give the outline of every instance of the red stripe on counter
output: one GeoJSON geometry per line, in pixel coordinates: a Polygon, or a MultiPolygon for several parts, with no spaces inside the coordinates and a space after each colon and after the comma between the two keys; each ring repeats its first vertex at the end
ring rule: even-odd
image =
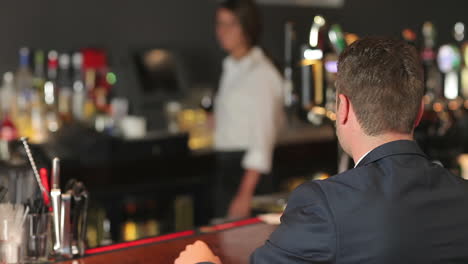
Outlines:
{"type": "Polygon", "coordinates": [[[152,238],[148,238],[134,241],[120,243],[86,250],[85,253],[86,255],[102,253],[126,248],[131,247],[139,246],[152,243],[159,242],[167,240],[170,240],[182,237],[194,235],[196,233],[192,230],[188,231],[187,231],[164,235],[152,238]]]}
{"type": "MultiPolygon", "coordinates": [[[[100,247],[86,250],[84,254],[89,255],[103,253],[116,250],[148,244],[170,240],[183,237],[195,235],[195,231],[191,230],[186,231],[149,238],[133,241],[120,243],[107,246],[100,247]]],[[[262,221],[258,218],[251,218],[249,219],[227,223],[206,227],[211,231],[218,231],[249,225],[259,223],[262,221]]]]}

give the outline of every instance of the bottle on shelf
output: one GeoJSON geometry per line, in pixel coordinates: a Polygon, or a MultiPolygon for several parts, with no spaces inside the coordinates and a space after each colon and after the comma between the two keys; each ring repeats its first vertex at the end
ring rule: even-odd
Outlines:
{"type": "Polygon", "coordinates": [[[46,124],[48,132],[57,132],[60,126],[60,122],[57,114],[58,96],[59,93],[57,85],[58,67],[58,54],[55,50],[51,50],[48,54],[47,80],[44,85],[44,92],[45,110],[46,124]]]}
{"type": "Polygon", "coordinates": [[[21,48],[19,52],[19,66],[18,70],[16,74],[16,111],[14,112],[12,117],[17,127],[20,136],[31,137],[32,133],[31,124],[31,106],[32,100],[34,96],[33,83],[33,76],[30,69],[30,50],[27,48],[21,48]]]}
{"type": "Polygon", "coordinates": [[[34,54],[34,73],[33,82],[34,90],[36,91],[38,98],[34,98],[40,100],[45,97],[44,96],[43,92],[44,84],[46,80],[45,73],[45,55],[43,50],[36,50],[34,54]]]}
{"type": "Polygon", "coordinates": [[[59,92],[58,101],[58,111],[61,121],[65,123],[68,123],[72,121],[72,97],[73,93],[72,89],[71,70],[70,72],[71,62],[70,55],[64,53],[59,56],[59,68],[58,79],[57,84],[59,92]]]}
{"type": "Polygon", "coordinates": [[[430,109],[435,100],[443,97],[442,77],[438,68],[436,64],[436,53],[435,49],[436,41],[436,30],[434,26],[431,22],[425,22],[422,29],[423,39],[423,44],[421,56],[422,58],[425,76],[425,89],[426,89],[424,98],[425,102],[426,109],[430,109]]]}
{"type": "Polygon", "coordinates": [[[99,49],[84,49],[71,55],[66,53],[59,54],[55,49],[46,53],[39,49],[32,53],[29,48],[20,48],[19,53],[19,65],[11,88],[5,89],[4,93],[13,93],[15,96],[1,96],[0,119],[6,114],[11,121],[16,127],[18,136],[28,137],[34,143],[42,143],[48,140],[50,134],[59,130],[62,125],[77,121],[92,127],[100,120],[105,120],[106,131],[112,131],[115,125],[113,121],[110,96],[111,88],[116,83],[116,76],[109,69],[105,52],[99,49]]]}
{"type": "Polygon", "coordinates": [[[152,199],[151,200],[147,200],[145,203],[145,218],[144,222],[145,228],[145,236],[156,236],[160,234],[160,225],[156,214],[158,207],[157,209],[157,204],[156,200],[152,199]]]}
{"type": "Polygon", "coordinates": [[[135,240],[139,238],[138,229],[137,219],[136,215],[137,211],[137,206],[136,201],[132,200],[134,199],[130,199],[124,203],[124,221],[122,225],[122,237],[123,241],[131,241],[135,240]]]}
{"type": "Polygon", "coordinates": [[[15,100],[16,96],[14,84],[14,76],[12,72],[8,72],[3,75],[3,81],[2,86],[0,90],[0,100],[1,112],[0,135],[0,141],[10,141],[18,138],[18,132],[14,123],[11,118],[11,112],[16,106],[15,100]]]}
{"type": "Polygon", "coordinates": [[[85,103],[87,92],[86,94],[86,89],[84,81],[83,66],[83,56],[81,52],[75,52],[72,56],[73,80],[73,84],[72,107],[72,115],[74,119],[82,122],[85,121],[84,110],[85,103]]]}
{"type": "Polygon", "coordinates": [[[9,115],[15,106],[16,94],[15,89],[14,78],[14,74],[11,72],[7,72],[3,75],[2,84],[2,85],[0,89],[0,114],[1,114],[0,118],[2,119],[7,115],[9,115]]]}
{"type": "Polygon", "coordinates": [[[43,50],[37,50],[34,54],[34,70],[33,83],[34,91],[31,103],[31,130],[30,141],[33,143],[42,143],[47,140],[48,134],[45,120],[44,109],[44,85],[46,80],[45,75],[45,56],[43,50]]]}

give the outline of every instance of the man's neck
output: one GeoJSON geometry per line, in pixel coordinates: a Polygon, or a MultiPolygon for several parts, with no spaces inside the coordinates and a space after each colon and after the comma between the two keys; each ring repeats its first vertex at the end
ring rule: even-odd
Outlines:
{"type": "Polygon", "coordinates": [[[357,163],[365,154],[382,145],[393,141],[402,140],[413,140],[413,134],[406,134],[391,132],[388,133],[386,133],[376,136],[371,136],[363,135],[361,141],[355,141],[356,143],[353,149],[352,156],[355,163],[357,163]]]}

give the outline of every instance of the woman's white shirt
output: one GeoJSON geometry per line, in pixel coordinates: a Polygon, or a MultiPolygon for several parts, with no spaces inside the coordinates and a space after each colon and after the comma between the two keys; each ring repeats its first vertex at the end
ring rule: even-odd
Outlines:
{"type": "Polygon", "coordinates": [[[246,151],[242,164],[243,168],[256,170],[265,173],[270,172],[274,147],[277,135],[284,122],[283,101],[283,79],[272,63],[264,54],[260,48],[255,47],[250,50],[249,54],[238,60],[228,56],[223,63],[223,73],[221,77],[220,88],[216,97],[215,108],[215,150],[220,151],[246,151]]]}

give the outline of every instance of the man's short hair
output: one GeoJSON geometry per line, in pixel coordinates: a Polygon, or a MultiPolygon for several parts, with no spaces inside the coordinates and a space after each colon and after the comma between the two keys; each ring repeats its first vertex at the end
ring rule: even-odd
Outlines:
{"type": "Polygon", "coordinates": [[[338,62],[337,93],[347,95],[355,111],[358,121],[366,134],[374,136],[387,132],[409,133],[413,131],[424,91],[423,70],[416,48],[402,41],[385,37],[366,37],[350,45],[341,55],[338,62]]]}

